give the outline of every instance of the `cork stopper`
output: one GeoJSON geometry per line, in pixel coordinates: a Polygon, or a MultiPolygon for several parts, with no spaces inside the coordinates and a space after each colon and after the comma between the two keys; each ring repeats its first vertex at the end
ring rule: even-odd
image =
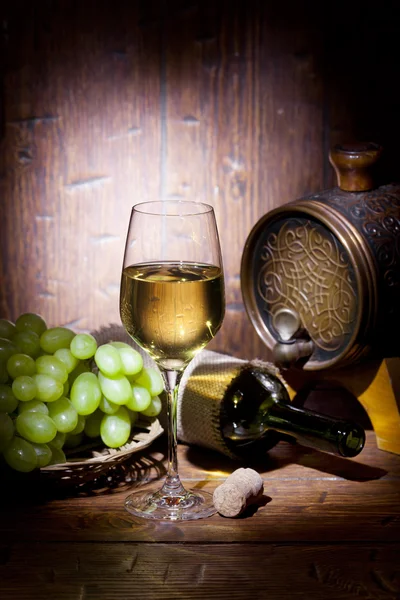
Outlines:
{"type": "Polygon", "coordinates": [[[263,481],[259,473],[250,468],[240,468],[235,471],[219,486],[214,490],[213,497],[214,506],[221,515],[227,517],[236,517],[243,513],[246,508],[257,501],[263,493],[264,489],[263,481]]]}
{"type": "Polygon", "coordinates": [[[358,192],[367,191],[374,188],[373,172],[373,168],[382,154],[382,147],[375,143],[370,142],[368,143],[357,143],[346,145],[337,145],[332,148],[329,155],[329,159],[335,171],[337,177],[338,185],[343,191],[358,192]]]}

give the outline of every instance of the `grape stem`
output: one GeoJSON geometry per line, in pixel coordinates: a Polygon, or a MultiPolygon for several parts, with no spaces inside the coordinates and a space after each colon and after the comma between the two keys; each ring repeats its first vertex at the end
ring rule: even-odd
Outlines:
{"type": "Polygon", "coordinates": [[[164,381],[167,398],[168,437],[168,465],[166,478],[161,490],[162,494],[170,496],[177,496],[184,495],[186,491],[181,483],[178,472],[177,447],[177,404],[179,383],[181,379],[183,372],[164,369],[160,368],[161,373],[164,381]]]}

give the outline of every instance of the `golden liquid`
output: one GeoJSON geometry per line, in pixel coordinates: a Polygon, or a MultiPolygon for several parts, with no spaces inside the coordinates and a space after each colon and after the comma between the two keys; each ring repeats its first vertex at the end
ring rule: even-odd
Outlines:
{"type": "Polygon", "coordinates": [[[225,305],[223,276],[220,268],[215,266],[191,263],[149,263],[125,268],[122,275],[120,303],[120,312],[122,321],[128,333],[163,367],[173,369],[181,369],[215,336],[222,323],[225,305]]]}

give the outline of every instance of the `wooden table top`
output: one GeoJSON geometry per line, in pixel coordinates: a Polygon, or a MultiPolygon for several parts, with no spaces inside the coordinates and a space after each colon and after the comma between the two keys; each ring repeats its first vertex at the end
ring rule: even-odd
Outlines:
{"type": "MultiPolygon", "coordinates": [[[[101,480],[97,486],[72,493],[60,485],[47,489],[28,476],[22,484],[2,486],[0,520],[0,599],[5,600],[83,600],[225,598],[263,598],[281,599],[298,598],[336,600],[358,597],[383,600],[398,600],[400,596],[400,456],[376,449],[374,431],[368,431],[366,447],[356,459],[342,459],[280,442],[255,468],[262,474],[265,492],[260,505],[251,508],[241,517],[233,519],[215,515],[207,519],[177,523],[134,520],[125,510],[123,504],[137,477],[155,479],[164,476],[166,440],[160,437],[150,449],[136,456],[133,464],[118,471],[111,481],[101,480]]],[[[179,444],[179,467],[181,476],[192,487],[206,487],[212,490],[240,465],[218,454],[179,444]]]]}

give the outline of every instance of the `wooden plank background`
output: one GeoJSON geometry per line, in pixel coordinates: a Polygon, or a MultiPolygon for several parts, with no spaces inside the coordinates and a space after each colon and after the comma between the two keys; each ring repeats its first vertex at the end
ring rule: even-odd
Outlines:
{"type": "Polygon", "coordinates": [[[204,201],[214,205],[219,223],[226,278],[227,310],[224,326],[209,347],[240,356],[269,358],[266,349],[257,337],[245,313],[240,287],[240,260],[246,238],[255,222],[270,209],[335,182],[327,156],[330,143],[352,139],[372,139],[386,146],[385,176],[396,177],[396,149],[400,126],[399,98],[397,91],[399,23],[394,17],[395,3],[343,3],[255,1],[143,0],[139,1],[107,0],[7,0],[2,9],[0,185],[1,205],[0,234],[0,315],[14,320],[23,311],[40,312],[50,325],[64,324],[83,332],[119,320],[118,303],[120,275],[125,237],[131,205],[144,199],[177,197],[204,201]]]}

